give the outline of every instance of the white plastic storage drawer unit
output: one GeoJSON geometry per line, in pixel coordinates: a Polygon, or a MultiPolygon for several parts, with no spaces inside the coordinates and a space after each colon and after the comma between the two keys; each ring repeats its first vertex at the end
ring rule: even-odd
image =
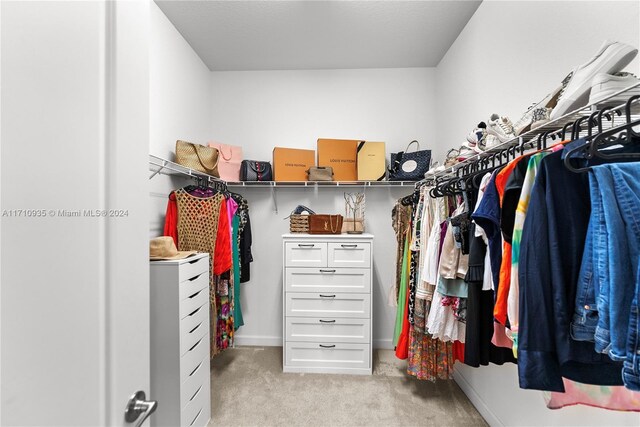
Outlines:
{"type": "Polygon", "coordinates": [[[152,261],[150,269],[151,321],[151,396],[159,402],[158,409],[150,418],[152,426],[188,426],[201,427],[207,425],[211,417],[210,397],[209,277],[209,254],[197,254],[181,260],[163,261],[152,261]]]}
{"type": "Polygon", "coordinates": [[[323,235],[285,234],[283,238],[283,338],[283,371],[288,372],[372,374],[372,271],[373,234],[353,235],[323,235]]]}

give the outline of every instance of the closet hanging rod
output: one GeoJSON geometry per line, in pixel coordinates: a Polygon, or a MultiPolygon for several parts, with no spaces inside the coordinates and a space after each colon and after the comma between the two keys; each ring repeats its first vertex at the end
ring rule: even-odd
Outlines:
{"type": "MultiPolygon", "coordinates": [[[[472,164],[482,159],[494,156],[495,154],[516,146],[524,153],[524,147],[533,143],[543,135],[552,136],[559,136],[567,125],[574,124],[577,120],[590,115],[600,108],[608,108],[610,112],[620,112],[624,110],[626,106],[626,98],[630,97],[636,94],[640,93],[640,82],[629,87],[616,92],[597,103],[584,106],[546,124],[503,143],[498,144],[489,151],[474,155],[463,161],[418,182],[418,183],[430,179],[435,179],[440,180],[449,177],[467,164],[472,164]]],[[[640,112],[640,104],[635,104],[635,113],[640,112]]]]}
{"type": "Polygon", "coordinates": [[[159,174],[182,176],[194,179],[205,179],[209,182],[213,182],[226,184],[226,181],[220,179],[212,176],[186,167],[154,155],[149,154],[149,161],[150,169],[154,172],[150,175],[149,180],[159,174]],[[165,170],[171,171],[173,173],[166,173],[165,170]]]}

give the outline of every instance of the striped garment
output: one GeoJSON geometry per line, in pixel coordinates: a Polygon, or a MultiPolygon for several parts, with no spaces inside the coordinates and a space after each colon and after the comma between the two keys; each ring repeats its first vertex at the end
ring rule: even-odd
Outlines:
{"type": "Polygon", "coordinates": [[[508,336],[513,342],[513,346],[514,356],[517,357],[517,343],[518,321],[519,309],[518,305],[519,291],[518,266],[523,226],[529,204],[531,193],[539,167],[541,160],[550,152],[543,152],[532,155],[529,160],[525,177],[516,213],[512,240],[511,275],[511,285],[509,291],[507,302],[507,311],[511,329],[506,331],[508,336]]]}

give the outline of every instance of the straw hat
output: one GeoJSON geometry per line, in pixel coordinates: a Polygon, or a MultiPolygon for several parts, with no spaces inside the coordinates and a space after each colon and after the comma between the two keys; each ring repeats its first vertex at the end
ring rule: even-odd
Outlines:
{"type": "Polygon", "coordinates": [[[150,260],[177,260],[186,258],[197,253],[197,251],[178,251],[175,245],[173,238],[169,236],[162,236],[150,240],[150,245],[149,249],[150,253],[150,260]]]}

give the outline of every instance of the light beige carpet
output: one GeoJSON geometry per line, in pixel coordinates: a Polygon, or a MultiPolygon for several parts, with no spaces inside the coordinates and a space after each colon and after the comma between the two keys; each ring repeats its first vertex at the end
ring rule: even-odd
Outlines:
{"type": "Polygon", "coordinates": [[[374,350],[374,374],[370,376],[315,374],[286,374],[282,372],[282,347],[240,347],[227,350],[212,361],[211,385],[212,389],[212,426],[444,426],[486,426],[486,423],[454,381],[441,381],[434,383],[416,380],[405,373],[406,362],[396,360],[391,350],[374,350]]]}

